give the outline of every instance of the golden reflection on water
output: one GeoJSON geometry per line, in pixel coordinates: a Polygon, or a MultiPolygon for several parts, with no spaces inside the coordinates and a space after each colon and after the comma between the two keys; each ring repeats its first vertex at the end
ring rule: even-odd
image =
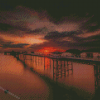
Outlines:
{"type": "MultiPolygon", "coordinates": [[[[69,75],[67,71],[66,72],[66,77],[62,76],[62,78],[58,78],[58,80],[57,81],[65,84],[69,86],[72,86],[82,89],[91,93],[94,93],[95,91],[95,80],[94,80],[95,78],[94,73],[94,69],[93,65],[89,65],[80,63],[73,62],[73,74],[71,70],[69,70],[69,75]]],[[[52,79],[53,79],[53,60],[45,57],[45,60],[44,57],[33,56],[32,58],[32,62],[31,60],[27,60],[28,66],[30,62],[31,67],[35,68],[37,71],[41,73],[46,75],[52,79]]],[[[60,65],[61,61],[58,61],[58,65],[60,65]]],[[[64,66],[64,62],[63,60],[62,62],[62,66],[64,66]]],[[[56,67],[56,63],[54,60],[54,64],[56,67]]],[[[66,62],[65,62],[66,65],[68,63],[66,62]]]]}
{"type": "MultiPolygon", "coordinates": [[[[49,96],[49,88],[45,82],[43,80],[33,73],[30,72],[32,71],[26,70],[25,69],[23,65],[20,61],[18,61],[12,56],[0,54],[0,86],[6,89],[7,89],[14,94],[21,98],[21,100],[34,100],[32,99],[37,100],[48,100],[49,96]]],[[[16,98],[10,95],[6,95],[1,89],[0,92],[0,98],[2,98],[2,100],[15,100],[16,98]]]]}
{"type": "Polygon", "coordinates": [[[50,67],[50,59],[49,58],[45,58],[45,69],[49,69],[50,67]]]}

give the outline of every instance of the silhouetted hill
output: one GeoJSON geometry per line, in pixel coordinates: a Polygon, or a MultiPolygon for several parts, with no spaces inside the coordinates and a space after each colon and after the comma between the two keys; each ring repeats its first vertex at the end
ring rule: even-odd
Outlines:
{"type": "Polygon", "coordinates": [[[65,51],[68,52],[79,55],[80,53],[85,52],[99,52],[100,54],[100,48],[90,48],[92,49],[82,50],[81,51],[77,49],[71,49],[65,51]]]}
{"type": "Polygon", "coordinates": [[[55,54],[61,54],[63,52],[56,51],[51,53],[55,54]]]}
{"type": "Polygon", "coordinates": [[[100,54],[100,48],[91,48],[93,49],[82,50],[82,52],[99,52],[100,54]]]}
{"type": "Polygon", "coordinates": [[[76,49],[70,49],[65,51],[68,52],[79,55],[81,52],[80,50],[76,49]]]}

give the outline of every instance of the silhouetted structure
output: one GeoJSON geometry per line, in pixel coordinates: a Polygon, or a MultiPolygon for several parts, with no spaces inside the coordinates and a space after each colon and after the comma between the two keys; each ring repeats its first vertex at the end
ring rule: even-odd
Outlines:
{"type": "Polygon", "coordinates": [[[4,52],[4,55],[7,55],[7,52],[4,52]]]}
{"type": "Polygon", "coordinates": [[[80,57],[80,53],[83,52],[77,49],[68,49],[70,50],[66,50],[66,52],[70,52],[71,53],[76,57],[80,57]]]}
{"type": "Polygon", "coordinates": [[[87,52],[87,57],[89,58],[93,58],[93,53],[89,52],[87,52]]]}
{"type": "Polygon", "coordinates": [[[71,69],[73,74],[73,65],[72,61],[67,61],[69,60],[65,61],[67,60],[53,60],[53,81],[56,77],[56,81],[59,77],[60,75],[62,79],[62,76],[66,77],[66,72],[68,77],[69,73],[69,72],[71,69]]]}
{"type": "Polygon", "coordinates": [[[11,55],[15,57],[16,57],[16,52],[15,51],[11,51],[10,54],[11,55]]]}

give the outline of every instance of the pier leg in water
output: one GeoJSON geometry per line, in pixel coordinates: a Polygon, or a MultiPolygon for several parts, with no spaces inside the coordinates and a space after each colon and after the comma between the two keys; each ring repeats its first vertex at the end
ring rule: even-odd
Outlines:
{"type": "Polygon", "coordinates": [[[58,65],[58,60],[56,60],[56,82],[59,76],[58,65]]]}
{"type": "Polygon", "coordinates": [[[61,79],[62,77],[62,60],[61,62],[61,79]]]}
{"type": "Polygon", "coordinates": [[[67,65],[68,77],[69,75],[69,65],[67,60],[67,65]]]}
{"type": "Polygon", "coordinates": [[[66,78],[66,71],[65,60],[64,63],[64,75],[66,78]]]}
{"type": "Polygon", "coordinates": [[[51,68],[51,58],[50,60],[50,70],[51,68]]]}
{"type": "Polygon", "coordinates": [[[44,58],[44,71],[45,69],[45,56],[44,58]]]}
{"type": "Polygon", "coordinates": [[[53,81],[54,79],[54,59],[53,61],[53,81]]]}
{"type": "Polygon", "coordinates": [[[72,73],[73,75],[73,61],[71,61],[71,65],[72,69],[71,67],[72,73]]]}

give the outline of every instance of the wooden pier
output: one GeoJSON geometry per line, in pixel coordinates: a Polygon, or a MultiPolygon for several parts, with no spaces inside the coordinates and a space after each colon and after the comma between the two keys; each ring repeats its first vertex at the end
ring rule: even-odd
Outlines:
{"type": "MultiPolygon", "coordinates": [[[[45,64],[46,60],[45,62],[45,58],[49,58],[50,59],[49,61],[49,65],[51,69],[51,60],[53,63],[52,67],[53,65],[53,78],[55,81],[55,79],[57,80],[59,78],[65,77],[69,75],[69,71],[71,71],[73,75],[73,62],[77,62],[77,61],[82,63],[86,63],[89,64],[94,65],[94,66],[97,71],[96,67],[97,68],[96,66],[98,65],[99,67],[100,63],[100,60],[96,59],[98,60],[93,59],[85,58],[87,59],[83,58],[69,57],[60,57],[62,56],[56,57],[48,55],[43,55],[29,54],[17,53],[16,56],[17,59],[19,59],[29,66],[33,68],[34,66],[32,65],[34,61],[36,67],[38,65],[39,67],[39,63],[44,64],[44,70],[46,70],[46,66],[48,70],[48,68],[45,64]],[[30,65],[25,61],[30,60],[30,65]],[[41,57],[41,60],[38,58],[41,57]]],[[[96,84],[97,86],[98,82],[97,79],[95,85],[96,84]]],[[[98,75],[99,78],[98,79],[100,79],[100,73],[99,75],[98,73],[99,77],[98,75]]],[[[97,75],[96,73],[95,75],[97,75]]]]}

